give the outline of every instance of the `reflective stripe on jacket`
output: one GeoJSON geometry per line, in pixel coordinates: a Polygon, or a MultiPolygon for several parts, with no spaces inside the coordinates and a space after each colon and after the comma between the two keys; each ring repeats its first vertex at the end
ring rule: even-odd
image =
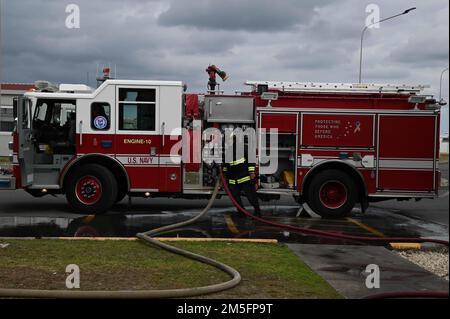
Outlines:
{"type": "Polygon", "coordinates": [[[249,174],[255,172],[256,168],[254,164],[249,164],[245,158],[242,158],[237,160],[225,163],[223,169],[226,175],[229,184],[233,185],[240,184],[251,181],[249,174]]]}

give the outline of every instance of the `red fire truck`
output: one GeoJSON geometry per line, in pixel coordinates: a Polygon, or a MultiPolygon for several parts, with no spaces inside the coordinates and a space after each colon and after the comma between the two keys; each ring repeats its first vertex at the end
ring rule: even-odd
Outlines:
{"type": "Polygon", "coordinates": [[[258,193],[264,199],[290,194],[320,215],[338,217],[350,212],[358,202],[364,211],[371,202],[389,199],[434,198],[438,196],[439,177],[439,140],[440,106],[432,97],[423,94],[424,86],[248,81],[249,91],[229,95],[217,91],[204,94],[185,94],[183,82],[125,80],[107,79],[95,90],[83,85],[60,85],[58,91],[37,90],[27,93],[16,102],[17,124],[10,147],[12,151],[13,175],[0,178],[0,189],[22,189],[37,197],[49,194],[64,194],[74,211],[82,213],[103,213],[126,196],[196,198],[208,197],[212,192],[218,167],[203,160],[205,150],[194,146],[194,136],[200,136],[209,128],[220,130],[227,128],[254,129],[257,135],[256,156],[259,188],[258,193]],[[270,150],[277,151],[275,171],[267,172],[261,160],[270,150]],[[276,135],[276,144],[271,143],[270,135],[276,135]],[[195,157],[201,160],[192,162],[185,159],[195,157]],[[172,151],[179,144],[179,152],[172,151]]]}

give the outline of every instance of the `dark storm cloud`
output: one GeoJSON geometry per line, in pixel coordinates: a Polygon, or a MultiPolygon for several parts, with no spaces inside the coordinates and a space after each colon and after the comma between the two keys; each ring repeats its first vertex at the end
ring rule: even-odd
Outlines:
{"type": "Polygon", "coordinates": [[[158,21],[162,26],[187,26],[205,29],[260,31],[274,32],[291,28],[299,24],[304,24],[308,22],[314,14],[314,8],[331,1],[319,0],[302,0],[304,1],[292,0],[277,1],[269,0],[251,0],[247,1],[237,0],[217,1],[201,0],[197,1],[171,0],[169,9],[159,16],[158,21]]]}
{"type": "Polygon", "coordinates": [[[428,37],[414,37],[403,46],[396,49],[389,55],[392,61],[404,64],[428,67],[441,66],[448,65],[449,52],[448,39],[448,35],[442,34],[432,34],[428,37]],[[447,44],[444,40],[444,37],[447,38],[447,44]]]}
{"type": "MultiPolygon", "coordinates": [[[[126,15],[133,13],[133,9],[128,9],[117,1],[107,2],[116,4],[116,6],[104,7],[101,2],[77,1],[81,11],[81,29],[66,29],[65,24],[66,17],[65,8],[69,1],[9,1],[3,5],[3,47],[4,65],[7,71],[12,64],[20,65],[26,62],[30,68],[29,73],[34,69],[41,71],[42,63],[46,66],[42,75],[35,74],[36,78],[47,77],[51,79],[55,78],[52,74],[59,73],[59,69],[65,62],[66,78],[79,71],[78,67],[83,64],[91,63],[95,65],[95,61],[105,60],[123,62],[127,50],[132,54],[139,34],[145,33],[138,30],[142,27],[139,16],[129,20],[126,15]],[[130,28],[121,30],[121,21],[127,21],[130,28]],[[133,50],[129,50],[132,46],[133,50]]],[[[141,1],[137,1],[136,7],[142,8],[146,5],[141,1]]]]}
{"type": "Polygon", "coordinates": [[[305,45],[300,46],[292,46],[282,50],[282,51],[275,56],[279,61],[280,59],[282,65],[289,68],[296,68],[314,70],[338,68],[341,64],[350,62],[351,58],[342,47],[336,47],[330,48],[324,45],[313,46],[305,45]]]}
{"type": "MultiPolygon", "coordinates": [[[[257,0],[196,0],[192,1],[180,0],[3,0],[1,16],[2,32],[2,80],[12,82],[31,82],[38,79],[46,79],[56,82],[84,82],[88,71],[92,81],[97,65],[103,63],[117,64],[119,77],[124,78],[183,80],[194,91],[203,91],[207,81],[204,69],[210,63],[218,64],[232,76],[221,88],[230,91],[242,89],[242,82],[248,79],[344,82],[353,82],[358,78],[359,39],[366,15],[365,6],[374,1],[346,0],[283,0],[279,1],[257,0]],[[70,3],[79,4],[81,11],[81,29],[68,30],[64,24],[66,19],[65,6],[70,3]]],[[[419,7],[416,13],[392,21],[378,29],[367,32],[364,50],[364,80],[382,82],[416,82],[429,83],[436,87],[441,69],[448,64],[448,0],[417,1],[403,0],[396,1],[378,0],[383,18],[411,6],[419,7]]]]}
{"type": "Polygon", "coordinates": [[[214,55],[221,55],[228,52],[235,46],[244,44],[248,38],[242,34],[235,34],[227,32],[209,32],[207,31],[202,33],[202,36],[197,36],[199,35],[195,33],[189,35],[184,38],[180,39],[179,48],[178,53],[185,54],[195,54],[200,52],[209,54],[214,55]]]}
{"type": "Polygon", "coordinates": [[[91,72],[92,78],[97,65],[108,62],[119,65],[119,75],[137,78],[146,78],[175,79],[187,72],[194,72],[187,62],[182,68],[171,57],[181,53],[194,54],[198,52],[223,52],[229,50],[236,43],[243,42],[237,37],[232,37],[228,34],[210,34],[199,38],[192,35],[185,37],[176,31],[162,32],[156,24],[156,17],[161,1],[134,1],[130,3],[123,1],[77,1],[81,11],[81,29],[66,29],[65,24],[66,15],[65,8],[70,1],[34,1],[11,1],[4,4],[3,9],[7,14],[2,13],[3,74],[4,79],[11,81],[21,81],[45,78],[57,82],[86,80],[86,72],[91,72]]]}

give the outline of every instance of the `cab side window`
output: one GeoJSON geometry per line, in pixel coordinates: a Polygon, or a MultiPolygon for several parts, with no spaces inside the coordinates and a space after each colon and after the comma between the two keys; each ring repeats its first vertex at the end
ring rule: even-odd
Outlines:
{"type": "Polygon", "coordinates": [[[111,109],[110,104],[103,102],[96,102],[91,104],[91,128],[94,130],[101,131],[105,131],[110,129],[110,125],[111,109]]]}
{"type": "Polygon", "coordinates": [[[119,130],[144,131],[155,131],[156,127],[156,89],[143,89],[121,88],[119,91],[119,130]]]}

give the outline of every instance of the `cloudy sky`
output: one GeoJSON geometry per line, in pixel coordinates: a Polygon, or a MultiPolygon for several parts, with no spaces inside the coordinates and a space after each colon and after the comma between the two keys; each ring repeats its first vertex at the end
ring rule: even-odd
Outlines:
{"type": "MultiPolygon", "coordinates": [[[[2,60],[1,81],[6,82],[32,82],[38,79],[46,79],[57,83],[66,82],[85,83],[89,72],[91,86],[98,64],[117,64],[118,78],[181,80],[187,83],[190,91],[205,91],[207,77],[204,68],[212,62],[230,74],[231,79],[221,86],[227,91],[242,90],[244,80],[284,80],[326,82],[357,82],[358,76],[360,34],[367,16],[366,7],[370,4],[379,5],[382,19],[414,6],[418,9],[406,15],[381,24],[379,29],[371,29],[366,33],[364,59],[364,82],[427,84],[432,86],[430,93],[438,94],[440,73],[449,63],[449,0],[225,0],[38,0],[1,0],[1,37],[2,60]],[[66,29],[66,6],[72,3],[79,5],[81,16],[79,29],[66,29]]],[[[448,72],[444,82],[444,95],[448,97],[448,72]]]]}

